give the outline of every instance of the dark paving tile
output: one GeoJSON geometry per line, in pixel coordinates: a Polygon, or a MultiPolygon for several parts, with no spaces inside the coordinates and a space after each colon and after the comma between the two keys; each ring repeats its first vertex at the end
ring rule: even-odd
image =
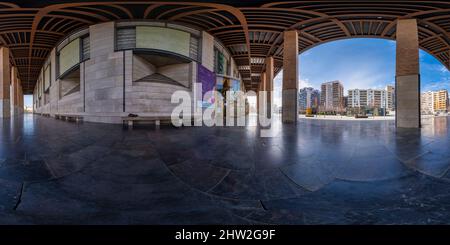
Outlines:
{"type": "Polygon", "coordinates": [[[2,179],[14,181],[19,182],[27,182],[40,181],[49,179],[53,176],[50,171],[47,167],[44,161],[24,161],[18,164],[7,165],[0,167],[0,178],[2,179]]]}
{"type": "MultiPolygon", "coordinates": [[[[447,183],[415,175],[408,177],[392,180],[361,183],[357,182],[335,181],[318,191],[297,198],[266,201],[265,205],[268,210],[288,210],[293,213],[302,213],[304,217],[304,222],[310,224],[404,224],[411,224],[417,222],[418,224],[447,222],[449,205],[448,201],[450,195],[445,193],[450,187],[447,183]]],[[[278,223],[276,219],[272,222],[278,223]]]]}
{"type": "Polygon", "coordinates": [[[340,179],[354,181],[373,181],[390,179],[404,177],[412,172],[406,167],[393,155],[389,153],[380,154],[380,155],[376,157],[367,157],[361,156],[353,158],[351,160],[344,162],[337,162],[336,167],[335,177],[340,179]]]}
{"type": "Polygon", "coordinates": [[[61,155],[54,157],[55,156],[45,157],[44,161],[49,171],[54,178],[58,178],[66,176],[78,171],[85,167],[91,161],[87,159],[74,155],[61,155]]]}
{"type": "Polygon", "coordinates": [[[211,194],[224,197],[236,199],[249,200],[259,200],[265,196],[253,187],[257,186],[256,185],[256,180],[254,177],[254,173],[245,171],[231,171],[215,188],[210,191],[211,194]]]}
{"type": "Polygon", "coordinates": [[[428,152],[417,158],[406,163],[407,166],[416,170],[422,173],[436,177],[441,177],[448,172],[448,170],[450,167],[450,156],[438,153],[432,152],[428,152]]]}
{"type": "Polygon", "coordinates": [[[171,165],[170,168],[173,173],[184,182],[188,185],[199,190],[207,192],[215,187],[220,184],[223,179],[228,175],[231,170],[225,168],[217,167],[207,162],[203,162],[199,160],[188,160],[178,164],[171,165]]]}
{"type": "Polygon", "coordinates": [[[296,196],[303,194],[305,190],[297,186],[293,183],[277,169],[272,170],[268,169],[266,170],[257,172],[237,171],[230,171],[228,175],[213,189],[209,193],[222,197],[244,200],[264,200],[278,198],[284,198],[296,196]]]}
{"type": "Polygon", "coordinates": [[[101,206],[97,205],[95,202],[79,199],[71,193],[59,188],[57,181],[49,181],[47,182],[35,183],[25,186],[21,199],[20,205],[17,206],[16,214],[20,217],[24,217],[28,218],[29,222],[37,224],[84,224],[90,220],[95,219],[95,216],[106,215],[106,214],[111,215],[111,211],[106,210],[102,210],[101,206]]]}
{"type": "Polygon", "coordinates": [[[0,224],[309,224],[450,224],[450,175],[449,170],[450,120],[440,118],[426,122],[421,130],[395,130],[394,122],[365,121],[300,120],[297,125],[274,124],[274,138],[260,138],[260,129],[256,127],[186,127],[182,128],[164,127],[158,129],[142,126],[130,131],[123,129],[121,125],[110,125],[91,123],[76,124],[27,114],[22,120],[14,122],[4,120],[0,122],[0,219],[0,224]]]}
{"type": "Polygon", "coordinates": [[[282,172],[293,182],[299,186],[309,191],[315,191],[334,180],[335,177],[334,172],[335,172],[333,162],[328,162],[315,160],[309,161],[304,160],[297,164],[281,168],[282,172]]]}
{"type": "Polygon", "coordinates": [[[21,193],[22,187],[22,183],[19,182],[2,179],[0,179],[0,211],[2,212],[6,212],[10,211],[14,209],[19,199],[21,193]]]}

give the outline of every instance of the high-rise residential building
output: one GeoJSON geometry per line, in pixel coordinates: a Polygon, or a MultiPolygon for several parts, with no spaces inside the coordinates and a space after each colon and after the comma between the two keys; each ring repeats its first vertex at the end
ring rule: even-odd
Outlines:
{"type": "Polygon", "coordinates": [[[320,105],[321,111],[329,111],[340,112],[344,111],[344,90],[343,85],[339,82],[341,81],[333,81],[329,82],[321,84],[320,105]]]}
{"type": "Polygon", "coordinates": [[[435,113],[438,112],[447,112],[448,108],[448,100],[449,96],[448,95],[448,91],[445,89],[437,91],[436,90],[433,94],[433,106],[435,113]]]}
{"type": "Polygon", "coordinates": [[[450,112],[450,96],[447,101],[447,112],[450,112]]]}
{"type": "Polygon", "coordinates": [[[433,101],[434,98],[432,90],[427,92],[421,93],[421,99],[420,97],[421,107],[421,113],[424,114],[434,114],[433,101]]]}
{"type": "Polygon", "coordinates": [[[443,90],[435,91],[429,91],[422,93],[421,94],[421,113],[424,114],[433,114],[443,112],[448,112],[449,102],[449,100],[448,91],[444,89],[443,90]]]}
{"type": "Polygon", "coordinates": [[[320,103],[320,92],[317,90],[311,87],[306,87],[299,90],[299,110],[300,112],[304,112],[309,108],[313,110],[313,111],[317,111],[318,108],[320,103]]]}
{"type": "Polygon", "coordinates": [[[368,103],[369,107],[374,108],[386,108],[386,101],[387,103],[386,96],[386,91],[381,89],[369,89],[368,92],[368,103]]]}
{"type": "Polygon", "coordinates": [[[348,107],[355,108],[387,108],[387,94],[386,90],[376,89],[353,89],[348,91],[348,107]]]}
{"type": "Polygon", "coordinates": [[[386,88],[386,97],[387,103],[386,101],[387,107],[386,109],[390,111],[395,111],[395,87],[391,85],[387,85],[386,88]]]}

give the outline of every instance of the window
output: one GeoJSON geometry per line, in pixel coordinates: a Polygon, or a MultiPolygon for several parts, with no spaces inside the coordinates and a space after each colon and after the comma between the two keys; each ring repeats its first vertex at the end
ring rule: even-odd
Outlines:
{"type": "Polygon", "coordinates": [[[199,51],[198,53],[199,45],[199,40],[195,37],[191,35],[190,40],[190,58],[194,60],[199,60],[199,51]]]}
{"type": "Polygon", "coordinates": [[[58,59],[59,63],[59,69],[58,71],[60,76],[71,70],[72,68],[80,63],[80,54],[81,54],[80,50],[81,46],[79,37],[62,48],[59,52],[58,59]]]}
{"type": "Polygon", "coordinates": [[[81,57],[82,55],[82,61],[84,61],[90,58],[90,37],[88,36],[86,36],[82,38],[81,43],[82,47],[81,48],[82,52],[81,57]]]}
{"type": "Polygon", "coordinates": [[[51,84],[51,68],[50,64],[46,64],[43,70],[43,76],[44,86],[44,90],[46,91],[50,88],[51,84]]]}
{"type": "Polygon", "coordinates": [[[133,27],[129,28],[118,28],[116,32],[116,49],[119,50],[134,49],[136,46],[136,29],[133,27]]]}
{"type": "Polygon", "coordinates": [[[214,48],[214,71],[216,74],[227,75],[228,75],[228,71],[227,73],[228,67],[228,63],[223,53],[216,48],[214,48]]]}

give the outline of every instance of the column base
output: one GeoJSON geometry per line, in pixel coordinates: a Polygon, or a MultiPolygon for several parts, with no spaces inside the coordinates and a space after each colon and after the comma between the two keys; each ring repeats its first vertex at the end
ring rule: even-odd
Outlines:
{"type": "Polygon", "coordinates": [[[10,100],[8,99],[0,99],[0,118],[10,118],[11,114],[10,113],[10,100]]]}
{"type": "Polygon", "coordinates": [[[420,99],[420,75],[417,74],[413,75],[396,76],[396,128],[421,128],[420,99]]]}
{"type": "Polygon", "coordinates": [[[12,115],[16,116],[20,115],[24,112],[20,110],[20,107],[15,106],[11,108],[11,116],[14,116],[12,115]]]}
{"type": "Polygon", "coordinates": [[[282,91],[282,122],[285,123],[296,123],[297,121],[298,116],[297,105],[298,101],[297,100],[298,93],[297,89],[287,89],[282,91]]]}

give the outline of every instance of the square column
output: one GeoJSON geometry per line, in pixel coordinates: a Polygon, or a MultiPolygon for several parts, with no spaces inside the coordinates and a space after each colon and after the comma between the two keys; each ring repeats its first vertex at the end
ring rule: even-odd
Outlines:
{"type": "Polygon", "coordinates": [[[396,43],[396,96],[396,127],[401,128],[420,128],[421,124],[420,105],[420,87],[419,54],[418,29],[417,21],[414,19],[397,20],[396,43]]]}
{"type": "Polygon", "coordinates": [[[273,97],[273,89],[274,69],[274,58],[272,57],[267,57],[266,60],[265,64],[266,66],[265,71],[263,74],[265,77],[264,81],[265,83],[265,90],[267,93],[267,118],[271,118],[273,107],[272,109],[273,97]]]}
{"type": "Polygon", "coordinates": [[[17,115],[19,114],[18,97],[19,99],[18,88],[18,82],[19,82],[17,78],[17,69],[16,67],[12,67],[11,70],[11,92],[10,96],[11,100],[11,114],[13,115],[17,115]]]}
{"type": "Polygon", "coordinates": [[[23,113],[23,107],[21,107],[21,103],[23,99],[22,89],[21,82],[19,79],[17,79],[16,86],[17,87],[15,96],[16,98],[17,103],[16,105],[17,113],[19,114],[23,113]]]}
{"type": "Polygon", "coordinates": [[[296,30],[290,30],[284,32],[284,36],[283,65],[283,74],[282,97],[282,123],[296,123],[298,115],[297,107],[298,101],[297,96],[298,98],[298,34],[296,30]]]}
{"type": "Polygon", "coordinates": [[[260,82],[258,86],[258,90],[255,92],[257,92],[256,94],[257,98],[256,96],[257,102],[256,100],[257,113],[258,115],[262,114],[261,111],[261,109],[259,103],[260,98],[259,93],[259,92],[264,91],[264,82],[265,76],[263,72],[260,77],[260,82]]]}
{"type": "Polygon", "coordinates": [[[259,97],[259,92],[266,92],[266,76],[264,71],[260,76],[260,82],[257,95],[257,111],[258,115],[264,115],[263,111],[263,108],[261,108],[259,102],[260,104],[260,99],[264,99],[259,97]]]}
{"type": "Polygon", "coordinates": [[[10,72],[9,49],[5,47],[1,47],[0,50],[0,118],[9,118],[10,116],[10,80],[11,76],[10,72]]]}
{"type": "Polygon", "coordinates": [[[20,114],[24,112],[24,96],[22,86],[20,82],[20,81],[17,83],[18,87],[18,113],[20,114]]]}

